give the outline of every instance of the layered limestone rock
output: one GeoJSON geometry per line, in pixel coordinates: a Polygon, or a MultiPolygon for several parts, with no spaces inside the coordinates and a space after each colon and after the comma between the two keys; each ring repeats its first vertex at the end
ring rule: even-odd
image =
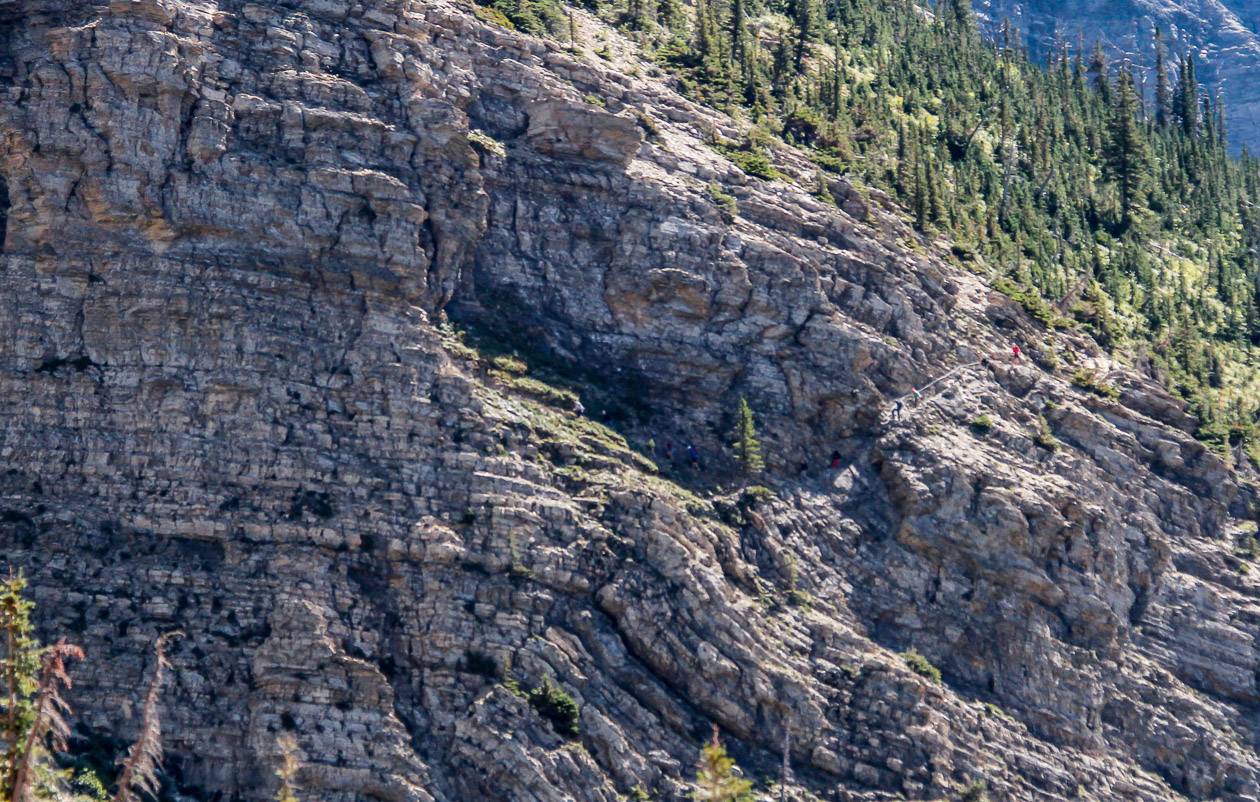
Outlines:
{"type": "Polygon", "coordinates": [[[788,149],[773,154],[784,181],[749,179],[708,144],[739,126],[674,94],[649,64],[615,64],[487,25],[456,4],[399,0],[242,3],[229,0],[0,1],[0,170],[7,198],[0,298],[0,540],[6,560],[30,574],[43,632],[78,639],[90,653],[73,692],[85,738],[127,737],[149,644],[157,632],[184,629],[164,706],[170,771],[189,795],[257,801],[273,795],[280,734],[297,737],[303,798],[330,800],[619,800],[639,788],[658,799],[684,800],[698,747],[716,723],[744,768],[760,781],[776,780],[787,729],[797,799],[942,799],[982,779],[995,799],[1260,799],[1259,583],[1233,554],[1233,534],[1255,510],[1254,491],[1188,435],[1182,406],[1075,335],[1051,334],[910,232],[880,198],[836,178],[830,188],[842,209],[813,197],[814,168],[788,149]],[[769,491],[735,492],[725,447],[738,398],[752,401],[767,446],[769,491]],[[442,319],[444,315],[573,381],[586,405],[475,352],[442,319]],[[531,693],[553,686],[579,705],[577,739],[531,693]],[[956,368],[898,423],[886,420],[889,400],[956,368]],[[1072,385],[1068,377],[1085,365],[1119,389],[1118,402],[1072,385]],[[899,653],[912,648],[942,671],[941,683],[917,673],[899,653]],[[705,470],[688,467],[684,444],[695,443],[705,470]],[[1010,362],[1009,343],[1020,342],[1032,360],[1010,362]]]}

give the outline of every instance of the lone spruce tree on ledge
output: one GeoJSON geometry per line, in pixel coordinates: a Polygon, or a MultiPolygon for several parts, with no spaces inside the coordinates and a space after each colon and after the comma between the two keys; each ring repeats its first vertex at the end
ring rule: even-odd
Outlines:
{"type": "Polygon", "coordinates": [[[737,418],[734,447],[737,459],[740,463],[745,475],[752,475],[757,474],[764,470],[765,465],[756,431],[754,416],[746,398],[741,398],[737,418]]]}
{"type": "Polygon", "coordinates": [[[697,802],[750,802],[754,798],[752,793],[753,783],[739,775],[735,761],[727,753],[718,736],[717,728],[715,725],[711,741],[702,748],[696,775],[696,789],[693,793],[693,799],[697,802]]]}

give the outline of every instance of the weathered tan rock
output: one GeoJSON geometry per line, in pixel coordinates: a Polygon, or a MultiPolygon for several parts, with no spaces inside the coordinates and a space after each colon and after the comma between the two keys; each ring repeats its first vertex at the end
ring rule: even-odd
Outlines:
{"type": "Polygon", "coordinates": [[[587,104],[558,100],[547,100],[531,104],[527,111],[529,122],[526,139],[535,150],[556,157],[574,157],[593,162],[627,163],[638,150],[642,137],[636,121],[627,115],[614,115],[587,104]]]}

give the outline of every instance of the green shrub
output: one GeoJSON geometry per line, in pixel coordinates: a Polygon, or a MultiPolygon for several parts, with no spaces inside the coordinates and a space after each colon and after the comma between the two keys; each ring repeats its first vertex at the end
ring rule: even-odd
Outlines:
{"type": "Polygon", "coordinates": [[[901,654],[907,665],[913,672],[938,683],[941,681],[942,677],[941,671],[925,658],[913,648],[901,654]]]}
{"type": "Polygon", "coordinates": [[[528,694],[521,688],[520,684],[515,678],[507,677],[502,682],[503,687],[515,696],[524,699],[528,699],[528,694]]]}
{"type": "Polygon", "coordinates": [[[993,288],[1020,304],[1030,315],[1046,326],[1052,328],[1063,328],[1068,326],[1069,321],[1057,313],[1054,309],[1037,290],[1020,286],[1008,278],[1002,277],[993,282],[993,288]]]}
{"type": "Polygon", "coordinates": [[[766,180],[773,180],[779,178],[779,174],[767,157],[763,153],[738,150],[731,150],[726,154],[745,174],[766,180]]]}
{"type": "Polygon", "coordinates": [[[510,19],[502,12],[496,8],[474,4],[472,8],[474,15],[481,21],[493,24],[512,30],[516,30],[516,27],[510,19]]]}
{"type": "Polygon", "coordinates": [[[810,155],[811,160],[820,167],[830,172],[838,174],[842,174],[846,171],[847,167],[846,163],[841,159],[833,155],[817,151],[813,151],[810,155]]]}
{"type": "Polygon", "coordinates": [[[659,139],[661,135],[660,129],[656,122],[652,117],[641,111],[637,110],[634,113],[638,126],[642,128],[649,139],[659,139]]]}
{"type": "Polygon", "coordinates": [[[745,488],[742,493],[740,499],[740,505],[745,508],[755,508],[775,497],[774,493],[770,488],[760,485],[752,485],[745,488]]]}
{"type": "Polygon", "coordinates": [[[522,360],[515,356],[501,355],[493,357],[490,361],[493,367],[508,374],[523,375],[528,372],[528,365],[522,360]]]}
{"type": "Polygon", "coordinates": [[[718,136],[718,141],[714,142],[714,147],[739,167],[745,174],[768,180],[778,179],[780,175],[766,156],[761,146],[752,139],[739,146],[729,142],[723,142],[718,136]]]}
{"type": "Polygon", "coordinates": [[[819,137],[825,124],[823,119],[818,113],[806,106],[802,105],[794,108],[785,115],[783,121],[783,136],[794,144],[803,145],[813,145],[819,137]]]}
{"type": "Polygon", "coordinates": [[[109,800],[113,798],[108,792],[105,784],[98,773],[89,767],[75,767],[67,783],[68,789],[74,793],[81,800],[109,800]]]}
{"type": "Polygon", "coordinates": [[[528,377],[511,377],[508,382],[511,387],[544,403],[570,410],[576,409],[580,401],[578,395],[573,391],[552,386],[541,381],[528,377]]]}
{"type": "Polygon", "coordinates": [[[812,606],[814,602],[814,597],[809,593],[805,591],[797,589],[791,589],[787,595],[787,601],[790,606],[797,607],[808,611],[812,606]]]}
{"type": "Polygon", "coordinates": [[[973,419],[970,424],[971,428],[977,433],[981,435],[988,434],[995,426],[994,422],[990,416],[986,414],[981,414],[973,419]]]}
{"type": "Polygon", "coordinates": [[[491,0],[483,4],[478,2],[473,5],[474,14],[480,19],[536,36],[560,33],[566,26],[567,18],[560,4],[554,0],[491,0]]]}
{"type": "Polygon", "coordinates": [[[578,739],[580,719],[578,706],[572,697],[556,686],[548,678],[543,685],[528,692],[527,698],[531,706],[546,720],[550,723],[555,731],[563,737],[571,740],[578,739]]]}
{"type": "Polygon", "coordinates": [[[477,349],[466,342],[466,333],[454,325],[443,311],[438,315],[437,328],[441,336],[443,345],[452,358],[474,361],[480,360],[481,354],[477,349]]]}
{"type": "Polygon", "coordinates": [[[1047,420],[1043,416],[1039,416],[1039,423],[1038,430],[1034,436],[1034,442],[1037,446],[1053,453],[1058,451],[1061,445],[1059,441],[1055,438],[1047,420]]]}
{"type": "Polygon", "coordinates": [[[472,130],[467,136],[469,143],[474,147],[484,153],[501,157],[506,156],[506,150],[503,145],[488,134],[480,130],[472,130]]]}
{"type": "Polygon", "coordinates": [[[987,802],[988,798],[987,791],[987,782],[983,780],[976,780],[965,787],[959,798],[959,802],[987,802]]]}
{"type": "Polygon", "coordinates": [[[1117,400],[1120,396],[1119,389],[1099,378],[1097,374],[1085,368],[1078,368],[1072,376],[1072,384],[1077,387],[1088,391],[1098,396],[1112,400],[1117,400]]]}
{"type": "Polygon", "coordinates": [[[738,214],[738,207],[737,200],[731,195],[723,191],[718,184],[715,182],[710,184],[708,189],[710,197],[718,207],[727,223],[734,219],[738,214]]]}

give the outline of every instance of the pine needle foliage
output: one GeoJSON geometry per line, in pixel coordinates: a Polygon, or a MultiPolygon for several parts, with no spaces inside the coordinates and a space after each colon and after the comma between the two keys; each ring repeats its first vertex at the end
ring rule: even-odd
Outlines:
{"type": "Polygon", "coordinates": [[[757,474],[764,470],[765,464],[752,410],[746,398],[741,398],[736,421],[734,446],[736,458],[739,462],[745,474],[750,475],[757,474]]]}
{"type": "Polygon", "coordinates": [[[3,668],[5,691],[1,736],[3,740],[3,760],[0,764],[0,798],[11,799],[24,745],[35,718],[34,698],[39,686],[40,659],[38,645],[34,638],[30,616],[34,606],[22,596],[26,586],[25,578],[12,573],[0,586],[0,627],[4,638],[3,668]]]}
{"type": "Polygon", "coordinates": [[[753,783],[739,775],[735,761],[727,753],[725,748],[721,743],[715,726],[710,742],[703,747],[697,767],[695,783],[696,789],[692,795],[695,802],[751,802],[753,798],[753,783]]]}

